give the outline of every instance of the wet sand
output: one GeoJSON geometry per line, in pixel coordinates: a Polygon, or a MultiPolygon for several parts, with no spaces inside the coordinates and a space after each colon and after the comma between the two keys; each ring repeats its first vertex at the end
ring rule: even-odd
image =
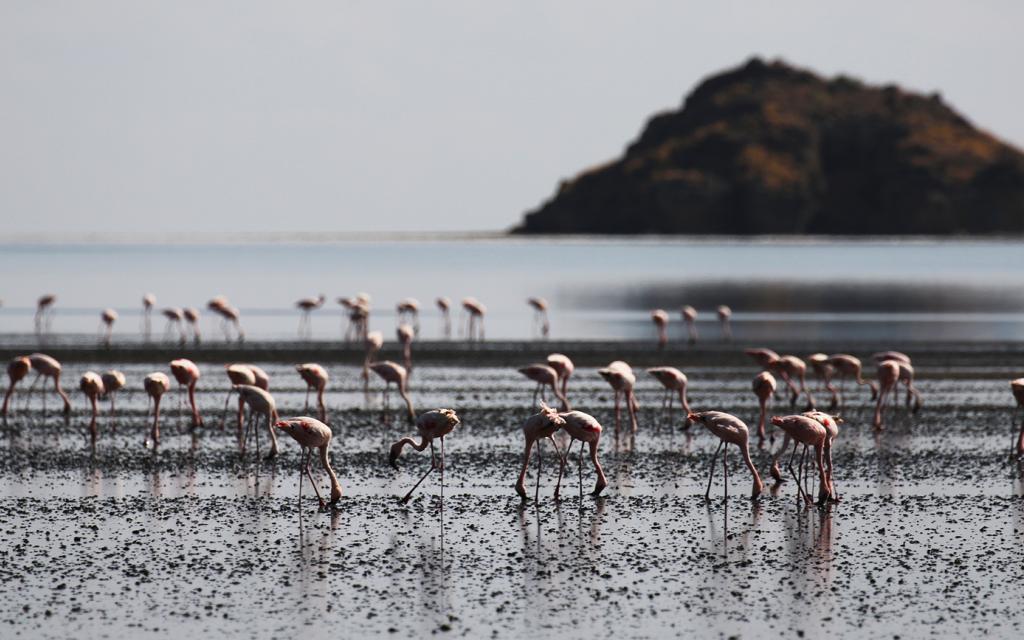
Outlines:
{"type": "MultiPolygon", "coordinates": [[[[757,369],[733,346],[715,345],[660,354],[641,343],[497,344],[476,347],[420,345],[410,390],[418,410],[451,405],[464,421],[448,440],[443,509],[438,475],[428,478],[408,506],[396,501],[429,465],[429,455],[406,452],[398,472],[386,465],[386,445],[409,431],[393,393],[390,412],[382,412],[378,382],[365,394],[358,376],[356,350],[325,352],[316,345],[280,344],[274,350],[193,353],[203,372],[198,397],[208,427],[190,434],[176,392],[166,397],[162,443],[156,452],[144,448],[146,400],[139,388],[142,375],[166,367],[165,351],[65,351],[65,386],[75,388],[81,372],[116,365],[128,374],[131,393],[120,396],[117,432],[103,415],[100,442],[92,451],[85,436],[86,402],[75,389],[71,420],[64,422],[55,396],[25,412],[22,394],[0,442],[0,507],[2,514],[0,633],[5,637],[149,637],[194,634],[240,637],[421,636],[434,633],[473,637],[794,637],[1020,636],[1024,626],[1021,542],[1024,538],[1024,467],[1007,462],[1014,427],[1008,379],[1024,372],[1024,355],[1019,345],[909,345],[926,405],[915,417],[902,408],[889,416],[886,431],[873,433],[867,392],[846,385],[849,397],[834,460],[841,503],[824,509],[799,506],[792,479],[749,501],[750,478],[735,452],[730,456],[729,499],[723,500],[720,466],[709,503],[702,496],[717,440],[699,427],[687,434],[660,412],[660,387],[639,370],[640,433],[615,440],[611,393],[593,367],[623,356],[637,364],[672,364],[688,373],[693,409],[721,408],[756,425],[756,403],[748,385],[757,369]],[[266,366],[282,415],[303,413],[304,388],[288,362],[317,359],[330,370],[329,418],[336,435],[331,454],[345,493],[337,509],[320,513],[307,485],[301,507],[297,497],[298,448],[290,439],[281,439],[282,455],[271,463],[238,454],[230,425],[218,428],[227,384],[219,363],[244,359],[266,366]],[[533,386],[512,369],[558,349],[581,364],[570,384],[572,402],[605,424],[602,458],[610,485],[601,499],[586,495],[596,478],[584,463],[581,500],[574,453],[559,502],[552,500],[556,461],[546,444],[540,502],[521,503],[512,488],[521,459],[520,424],[528,416],[533,386]]],[[[754,448],[755,464],[766,475],[770,451],[754,448]]],[[[857,345],[860,357],[891,345],[857,345]]],[[[784,345],[800,355],[811,352],[803,345],[784,345]]],[[[527,480],[532,498],[537,462],[527,480]]],[[[774,413],[791,412],[780,399],[774,413]]]]}

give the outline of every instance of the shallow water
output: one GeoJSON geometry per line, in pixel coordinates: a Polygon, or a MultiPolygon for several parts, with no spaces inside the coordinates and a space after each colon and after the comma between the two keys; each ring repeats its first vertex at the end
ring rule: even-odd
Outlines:
{"type": "MultiPolygon", "coordinates": [[[[901,408],[888,415],[886,431],[873,432],[867,392],[847,386],[848,404],[834,458],[841,503],[824,509],[800,507],[792,480],[768,489],[756,504],[749,501],[750,476],[732,452],[727,501],[719,466],[708,503],[703,497],[716,440],[700,428],[684,432],[661,412],[658,383],[638,369],[640,433],[614,438],[613,397],[592,366],[580,366],[570,384],[570,398],[606,426],[600,455],[610,483],[602,498],[580,497],[596,480],[588,462],[579,481],[574,452],[563,485],[563,501],[552,500],[557,461],[545,444],[540,502],[523,504],[511,489],[522,457],[519,426],[529,413],[533,386],[514,371],[515,351],[504,366],[448,366],[428,361],[414,370],[410,391],[417,407],[453,406],[463,422],[448,440],[442,511],[440,475],[430,476],[406,507],[396,501],[429,465],[428,456],[407,451],[397,472],[386,465],[387,444],[410,430],[397,409],[383,413],[376,379],[365,393],[356,366],[326,359],[333,462],[345,491],[336,511],[319,512],[307,484],[302,505],[297,500],[298,448],[286,438],[275,462],[239,455],[230,420],[224,432],[218,428],[227,384],[218,362],[202,361],[198,400],[208,427],[190,434],[174,393],[166,397],[162,443],[157,451],[144,448],[146,401],[138,390],[118,397],[117,433],[104,415],[95,451],[87,445],[85,403],[77,391],[70,421],[62,420],[53,395],[44,417],[37,393],[27,411],[23,393],[0,443],[0,527],[7,542],[0,550],[0,624],[4,637],[142,637],[187,634],[264,637],[444,634],[475,637],[827,636],[1019,636],[1023,625],[1020,545],[1024,530],[1024,466],[1006,463],[1015,419],[1006,379],[1022,362],[1016,350],[920,349],[914,355],[925,406],[916,416],[901,408]]],[[[690,401],[695,409],[719,408],[756,424],[756,405],[748,385],[756,370],[742,358],[699,352],[678,363],[690,377],[690,401]]],[[[256,361],[270,373],[272,390],[284,415],[303,411],[304,392],[290,364],[256,361]]],[[[166,365],[157,361],[120,363],[134,389],[143,375],[166,365]]],[[[66,380],[110,362],[67,361],[66,380]]],[[[769,466],[771,449],[754,447],[752,455],[762,474],[769,466]]],[[[611,361],[617,351],[587,355],[611,361]]],[[[527,480],[532,496],[536,461],[527,480]]],[[[775,411],[790,411],[781,398],[775,411]]]]}

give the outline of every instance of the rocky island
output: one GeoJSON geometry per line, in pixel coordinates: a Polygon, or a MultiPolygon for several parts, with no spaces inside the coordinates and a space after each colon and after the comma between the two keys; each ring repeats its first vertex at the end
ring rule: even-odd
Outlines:
{"type": "Polygon", "coordinates": [[[513,233],[582,234],[1018,234],[1024,232],[1024,154],[971,124],[936,95],[920,95],[892,86],[871,86],[844,76],[828,79],[784,63],[752,59],[741,67],[705,79],[686,99],[681,109],[655,115],[621,158],[562,182],[552,199],[528,214],[513,233]]]}

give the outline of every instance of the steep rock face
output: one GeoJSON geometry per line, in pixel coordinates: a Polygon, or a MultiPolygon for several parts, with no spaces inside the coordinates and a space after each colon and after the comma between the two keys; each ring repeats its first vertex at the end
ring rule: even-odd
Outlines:
{"type": "Polygon", "coordinates": [[[1024,154],[974,127],[937,97],[910,93],[891,86],[871,87],[845,77],[828,80],[780,62],[766,63],[755,58],[742,67],[706,79],[686,99],[682,109],[654,116],[621,158],[562,183],[553,198],[525,217],[517,233],[676,234],[975,234],[1024,232],[1024,154]]]}

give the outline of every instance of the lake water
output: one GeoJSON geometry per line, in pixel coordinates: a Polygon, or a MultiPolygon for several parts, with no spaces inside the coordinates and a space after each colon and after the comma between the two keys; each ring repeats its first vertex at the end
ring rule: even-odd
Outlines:
{"type": "MultiPolygon", "coordinates": [[[[35,301],[44,292],[58,295],[52,331],[93,341],[101,308],[113,307],[122,315],[115,327],[115,340],[138,340],[142,293],[154,292],[159,306],[204,306],[209,298],[223,293],[239,308],[249,340],[295,339],[298,321],[295,300],[326,293],[328,304],[313,314],[313,336],[322,339],[340,336],[344,320],[336,298],[366,291],[373,297],[371,326],[393,336],[395,302],[404,297],[417,297],[423,305],[423,338],[439,338],[441,321],[432,300],[443,295],[456,300],[472,295],[487,305],[487,338],[516,339],[531,337],[531,313],[526,297],[543,296],[550,302],[553,339],[621,339],[654,337],[648,313],[655,306],[670,310],[672,339],[683,336],[678,307],[689,303],[700,311],[699,330],[707,340],[720,337],[714,310],[718,304],[730,304],[738,340],[836,339],[949,340],[1024,340],[1024,240],[954,240],[742,239],[446,238],[440,237],[365,239],[284,236],[280,238],[250,237],[238,242],[215,236],[185,243],[180,237],[167,242],[128,240],[114,243],[16,242],[0,243],[0,334],[31,334],[35,301]]],[[[212,318],[204,318],[203,327],[209,335],[218,335],[212,318]]],[[[164,330],[163,317],[153,317],[157,336],[164,330]]]]}

